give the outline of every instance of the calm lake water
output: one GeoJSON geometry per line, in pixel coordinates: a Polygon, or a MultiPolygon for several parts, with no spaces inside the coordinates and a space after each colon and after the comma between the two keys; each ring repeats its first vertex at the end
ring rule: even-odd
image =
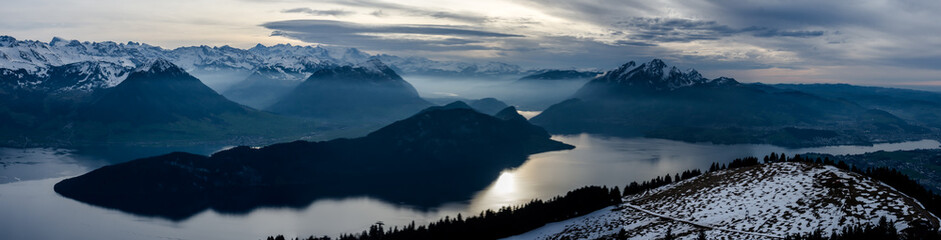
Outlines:
{"type": "MultiPolygon", "coordinates": [[[[622,186],[632,181],[640,181],[689,169],[705,169],[713,162],[726,162],[739,157],[764,155],[773,152],[792,154],[812,152],[839,154],[855,154],[883,150],[901,150],[938,148],[941,143],[931,140],[864,146],[843,146],[797,149],[789,149],[768,145],[728,145],[696,144],[645,138],[611,138],[584,134],[580,135],[553,136],[555,139],[577,146],[574,150],[537,154],[517,168],[504,170],[498,179],[465,201],[451,203],[428,210],[388,203],[365,196],[319,200],[304,208],[261,208],[243,215],[226,215],[209,210],[182,221],[172,221],[156,218],[135,216],[118,211],[95,207],[60,196],[53,191],[53,185],[64,178],[79,175],[101,166],[170,151],[166,149],[95,149],[79,151],[58,149],[20,149],[0,148],[0,239],[261,239],[269,235],[282,234],[289,236],[336,235],[361,231],[379,220],[390,225],[403,225],[413,221],[420,224],[458,213],[475,215],[483,210],[524,203],[534,198],[548,198],[585,185],[622,186]]],[[[173,149],[208,154],[220,148],[173,149]]]]}

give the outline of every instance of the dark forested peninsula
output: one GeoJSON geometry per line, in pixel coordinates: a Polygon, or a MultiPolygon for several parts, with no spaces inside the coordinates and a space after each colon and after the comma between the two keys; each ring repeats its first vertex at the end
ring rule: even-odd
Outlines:
{"type": "Polygon", "coordinates": [[[210,208],[223,212],[244,212],[260,206],[283,206],[302,207],[319,198],[368,195],[392,202],[418,206],[435,206],[442,203],[465,199],[491,182],[503,169],[517,166],[526,160],[528,155],[548,151],[570,149],[574,146],[552,140],[546,131],[529,123],[511,107],[491,116],[463,107],[432,107],[406,119],[394,123],[360,138],[315,142],[297,141],[258,148],[241,146],[206,156],[177,152],[104,167],[74,178],[64,180],[55,186],[55,191],[64,196],[87,203],[137,214],[157,216],[173,219],[183,219],[210,208]]]}

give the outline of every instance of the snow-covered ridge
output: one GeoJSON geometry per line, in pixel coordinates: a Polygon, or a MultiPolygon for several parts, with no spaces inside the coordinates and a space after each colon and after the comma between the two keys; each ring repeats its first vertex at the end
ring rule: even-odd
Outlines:
{"type": "Polygon", "coordinates": [[[217,47],[203,46],[182,47],[174,49],[165,49],[151,45],[133,42],[123,43],[107,42],[83,42],[55,37],[48,43],[32,40],[18,40],[10,36],[0,36],[0,68],[13,69],[25,69],[32,72],[45,68],[79,62],[108,62],[131,68],[158,58],[165,59],[188,71],[199,70],[214,71],[232,69],[250,71],[263,67],[280,66],[289,69],[302,69],[315,65],[331,64],[340,65],[349,65],[358,64],[377,58],[393,67],[408,73],[441,72],[495,74],[517,74],[523,71],[519,66],[502,63],[488,63],[484,64],[453,62],[442,62],[419,57],[410,57],[406,58],[390,55],[372,55],[353,48],[347,48],[320,46],[300,46],[285,44],[266,46],[259,44],[252,48],[242,49],[226,46],[217,47]]]}
{"type": "Polygon", "coordinates": [[[553,224],[510,239],[594,239],[615,235],[623,228],[632,239],[653,239],[662,238],[668,228],[681,239],[694,239],[700,230],[704,230],[709,239],[775,239],[788,234],[809,233],[819,229],[826,233],[841,230],[845,227],[868,223],[876,224],[882,216],[895,223],[897,230],[904,230],[913,221],[927,221],[938,227],[938,218],[925,210],[919,203],[890,187],[867,177],[830,166],[788,162],[712,172],[638,195],[626,197],[624,203],[614,208],[553,224]]]}
{"type": "Polygon", "coordinates": [[[57,66],[53,66],[46,68],[40,68],[31,73],[24,69],[0,69],[0,86],[5,86],[9,88],[30,91],[38,91],[50,93],[59,93],[75,91],[90,92],[98,89],[111,87],[115,86],[125,79],[132,70],[113,63],[105,62],[90,62],[80,62],[57,66]]]}
{"type": "Polygon", "coordinates": [[[697,70],[690,68],[684,71],[675,66],[669,66],[660,59],[654,59],[649,62],[638,65],[633,60],[615,69],[607,72],[596,78],[596,81],[611,83],[630,86],[641,86],[651,88],[657,90],[674,90],[680,88],[699,85],[733,85],[739,83],[733,79],[724,77],[711,80],[704,78],[697,70]]]}
{"type": "Polygon", "coordinates": [[[112,87],[123,81],[129,72],[144,69],[156,59],[163,59],[198,77],[211,87],[229,86],[254,74],[272,79],[301,82],[318,70],[340,66],[363,67],[370,71],[380,72],[391,69],[401,74],[449,74],[462,75],[519,74],[524,71],[519,66],[502,63],[488,63],[484,64],[436,61],[419,57],[404,58],[390,55],[372,55],[357,49],[327,46],[300,46],[288,44],[265,46],[260,44],[248,49],[241,49],[228,46],[215,47],[205,46],[195,46],[167,49],[136,42],[119,43],[111,42],[83,42],[55,37],[48,43],[32,40],[18,40],[9,36],[0,36],[0,70],[4,70],[0,80],[5,85],[15,85],[20,89],[50,91],[65,91],[80,89],[91,91],[96,89],[112,87]],[[75,75],[52,76],[47,73],[77,65],[98,65],[96,69],[85,68],[74,70],[75,75]],[[52,81],[73,82],[71,86],[51,87],[43,83],[52,81]],[[69,77],[62,80],[55,77],[69,77]]]}
{"type": "Polygon", "coordinates": [[[174,64],[165,59],[159,58],[153,60],[146,64],[143,64],[135,69],[134,72],[157,72],[178,71],[184,71],[178,67],[174,64]]]}
{"type": "Polygon", "coordinates": [[[355,65],[355,67],[360,67],[365,69],[370,72],[377,73],[385,73],[391,69],[390,67],[377,58],[373,58],[365,62],[358,64],[355,65]]]}

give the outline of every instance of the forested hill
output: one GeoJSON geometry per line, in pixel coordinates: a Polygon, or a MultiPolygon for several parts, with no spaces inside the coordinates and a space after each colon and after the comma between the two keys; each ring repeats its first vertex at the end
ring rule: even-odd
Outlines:
{"type": "Polygon", "coordinates": [[[302,207],[319,198],[365,194],[392,202],[420,206],[435,207],[446,202],[465,200],[495,179],[503,169],[517,167],[531,154],[548,151],[570,149],[574,146],[552,140],[546,131],[529,123],[513,111],[504,111],[496,117],[467,108],[434,107],[403,120],[396,122],[360,138],[313,142],[299,141],[262,147],[238,147],[205,156],[179,152],[103,167],[80,176],[64,180],[55,185],[56,192],[70,198],[91,204],[139,214],[178,219],[183,219],[208,208],[231,213],[245,212],[260,206],[283,206],[302,207]]]}

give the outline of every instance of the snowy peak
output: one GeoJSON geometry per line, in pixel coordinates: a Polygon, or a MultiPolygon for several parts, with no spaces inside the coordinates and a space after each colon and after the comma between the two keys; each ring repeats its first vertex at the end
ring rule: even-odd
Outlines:
{"type": "Polygon", "coordinates": [[[59,37],[53,37],[49,44],[53,46],[56,46],[62,43],[68,41],[64,39],[59,37]]]}
{"type": "Polygon", "coordinates": [[[163,59],[156,59],[137,68],[132,72],[128,76],[121,84],[129,82],[145,82],[162,81],[185,82],[196,82],[196,86],[200,88],[206,87],[200,80],[194,77],[181,68],[167,60],[163,59]]]}
{"type": "Polygon", "coordinates": [[[593,82],[600,82],[645,88],[660,91],[670,91],[680,88],[703,84],[710,82],[694,69],[690,68],[684,71],[677,67],[668,65],[660,59],[654,59],[648,62],[643,63],[635,67],[636,63],[631,61],[596,78],[593,82]]]}
{"type": "Polygon", "coordinates": [[[380,59],[376,58],[372,58],[364,62],[356,65],[356,67],[362,68],[367,70],[371,72],[377,73],[388,74],[388,72],[393,70],[387,65],[383,63],[380,59]]]}
{"type": "Polygon", "coordinates": [[[152,61],[135,69],[135,72],[160,73],[185,73],[185,71],[176,65],[169,61],[165,59],[160,58],[152,61]]]}
{"type": "Polygon", "coordinates": [[[334,65],[322,65],[320,69],[310,75],[309,79],[318,79],[326,77],[338,77],[352,81],[369,79],[369,81],[378,82],[404,82],[404,80],[390,67],[377,58],[373,58],[366,61],[355,64],[344,65],[340,66],[334,65]]]}
{"type": "Polygon", "coordinates": [[[304,82],[320,82],[322,81],[350,83],[356,85],[366,83],[374,85],[386,85],[404,87],[415,91],[413,87],[407,82],[391,68],[377,59],[372,59],[367,61],[356,64],[337,66],[325,66],[310,75],[304,82]]]}
{"type": "Polygon", "coordinates": [[[608,72],[604,75],[602,76],[612,75],[616,75],[621,78],[623,74],[626,74],[632,70],[636,65],[637,64],[633,61],[629,61],[621,66],[617,69],[608,72]]]}
{"type": "MultiPolygon", "coordinates": [[[[668,67],[662,60],[658,59],[654,59],[649,62],[642,64],[638,67],[638,69],[642,69],[643,72],[650,75],[657,76],[663,76],[664,71],[663,70],[668,67]]],[[[676,67],[673,67],[674,70],[676,70],[676,67]]]]}
{"type": "Polygon", "coordinates": [[[0,36],[0,47],[11,47],[16,46],[15,43],[16,45],[17,41],[18,40],[11,36],[3,35],[4,36],[0,36]]]}
{"type": "Polygon", "coordinates": [[[740,83],[733,78],[724,77],[720,77],[709,81],[708,83],[715,86],[726,86],[739,85],[740,83]]]}

